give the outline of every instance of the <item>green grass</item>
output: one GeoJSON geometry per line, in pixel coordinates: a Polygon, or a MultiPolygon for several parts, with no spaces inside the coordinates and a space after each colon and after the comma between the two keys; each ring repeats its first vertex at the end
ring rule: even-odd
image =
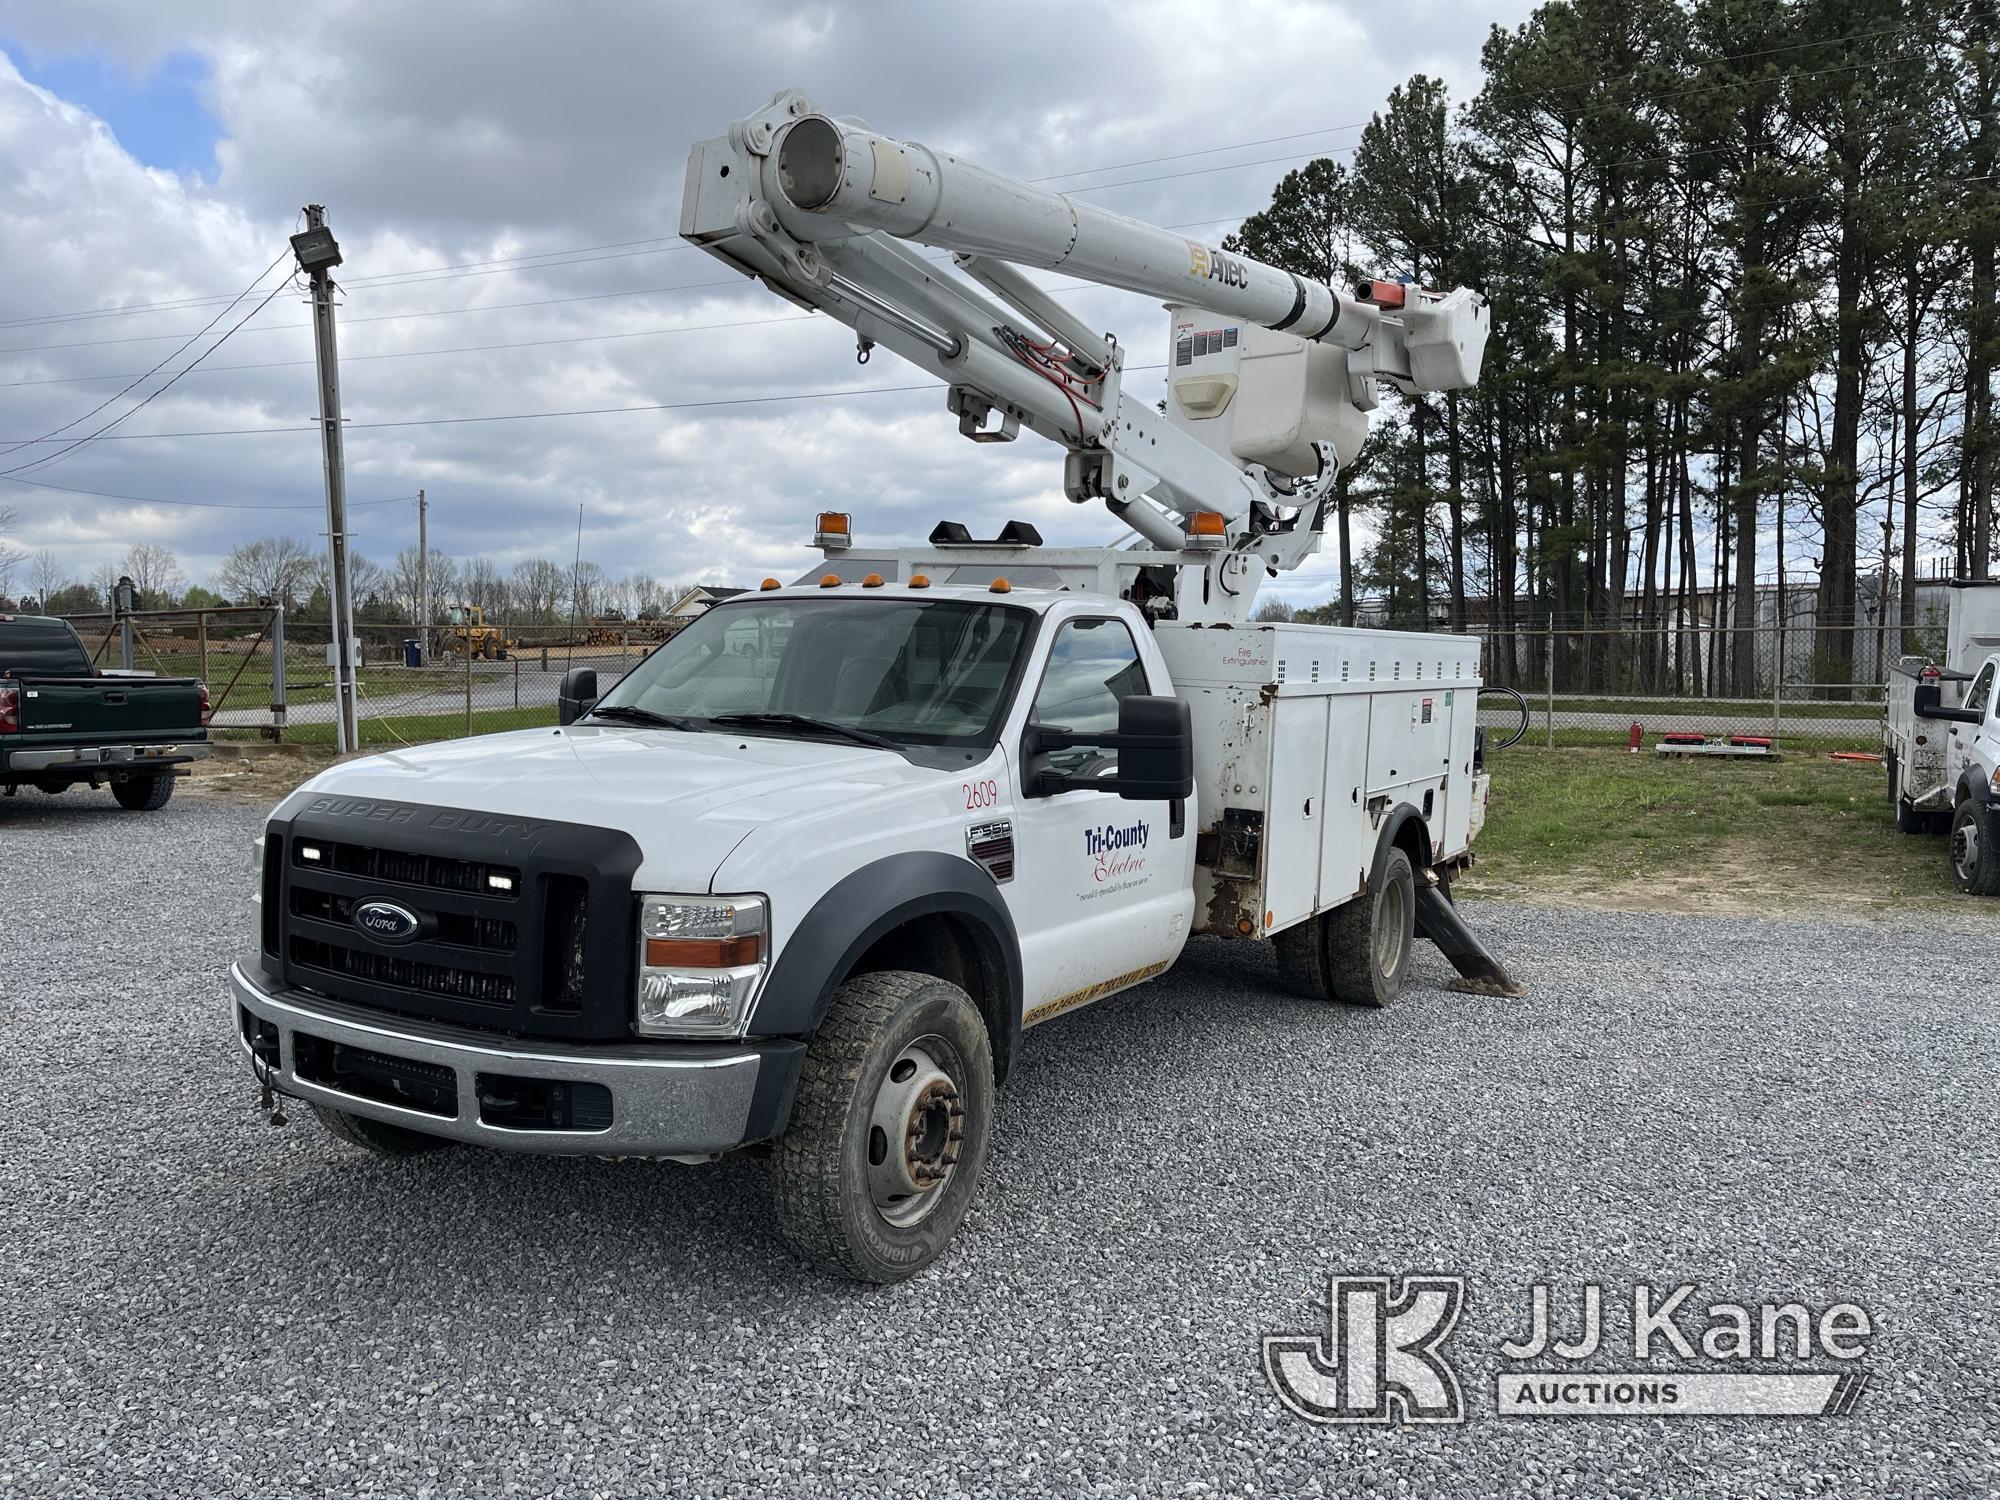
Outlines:
{"type": "Polygon", "coordinates": [[[1524,745],[1491,757],[1493,784],[1488,823],[1476,846],[1475,881],[1486,888],[1612,895],[1669,905],[1703,905],[1725,900],[1751,906],[1816,901],[1882,903],[1957,899],[1950,890],[1942,839],[1902,835],[1893,828],[1881,766],[1802,754],[1779,762],[1675,760],[1602,749],[1545,750],[1524,745]]]}

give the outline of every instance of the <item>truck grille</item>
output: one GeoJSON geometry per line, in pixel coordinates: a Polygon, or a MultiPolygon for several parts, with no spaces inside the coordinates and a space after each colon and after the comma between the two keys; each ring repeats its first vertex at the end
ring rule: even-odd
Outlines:
{"type": "Polygon", "coordinates": [[[417,994],[441,996],[465,1000],[479,1004],[512,1007],[517,994],[515,980],[510,976],[468,970],[295,936],[291,939],[290,956],[294,966],[332,976],[343,976],[417,994]]]}
{"type": "Polygon", "coordinates": [[[622,831],[572,824],[510,820],[453,809],[321,797],[288,822],[274,819],[266,849],[264,963],[286,982],[364,1007],[523,1036],[606,1041],[630,1036],[637,912],[631,891],[639,849],[622,831]],[[409,919],[408,930],[387,935],[356,923],[357,908],[391,906],[409,919]],[[366,817],[368,837],[345,821],[366,817]]]}

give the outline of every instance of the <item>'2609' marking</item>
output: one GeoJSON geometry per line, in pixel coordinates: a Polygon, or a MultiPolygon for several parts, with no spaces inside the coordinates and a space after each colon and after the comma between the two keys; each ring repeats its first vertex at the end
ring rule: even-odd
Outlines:
{"type": "Polygon", "coordinates": [[[962,783],[962,790],[965,796],[965,806],[967,810],[988,808],[997,805],[999,800],[997,782],[990,780],[962,783]]]}

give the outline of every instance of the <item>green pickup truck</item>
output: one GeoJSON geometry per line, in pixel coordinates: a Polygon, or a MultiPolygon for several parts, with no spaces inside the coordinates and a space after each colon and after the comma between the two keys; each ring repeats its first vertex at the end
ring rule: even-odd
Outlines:
{"type": "Polygon", "coordinates": [[[0,788],[10,797],[27,785],[55,795],[80,784],[94,788],[109,785],[120,807],[154,811],[166,804],[185,765],[208,754],[209,693],[198,679],[97,673],[76,631],[60,618],[0,614],[0,788]]]}

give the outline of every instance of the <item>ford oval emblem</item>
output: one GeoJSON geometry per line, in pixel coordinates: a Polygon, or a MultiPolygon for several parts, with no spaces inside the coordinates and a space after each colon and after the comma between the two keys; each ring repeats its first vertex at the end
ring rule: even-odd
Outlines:
{"type": "Polygon", "coordinates": [[[418,916],[403,906],[387,901],[375,900],[362,903],[355,908],[352,920],[355,926],[369,937],[386,944],[408,943],[418,935],[420,924],[418,916]]]}

